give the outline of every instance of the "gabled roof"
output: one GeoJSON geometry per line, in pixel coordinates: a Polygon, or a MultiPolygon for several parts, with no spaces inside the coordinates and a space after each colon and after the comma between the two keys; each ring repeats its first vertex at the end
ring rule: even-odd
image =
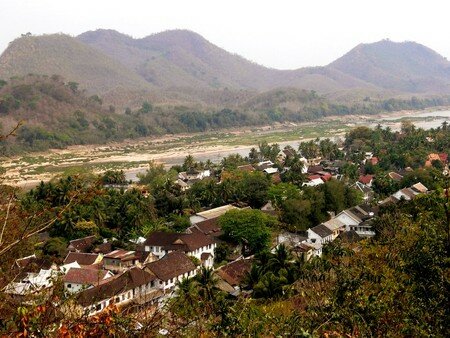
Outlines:
{"type": "Polygon", "coordinates": [[[221,228],[218,222],[218,217],[214,218],[208,219],[207,220],[201,221],[192,226],[191,228],[195,228],[199,230],[201,232],[206,235],[213,234],[221,232],[221,228]]]}
{"type": "Polygon", "coordinates": [[[207,219],[215,218],[220,216],[224,214],[228,211],[231,210],[238,209],[238,208],[230,204],[228,205],[226,205],[208,210],[202,212],[196,213],[196,215],[204,218],[207,219]]]}
{"type": "Polygon", "coordinates": [[[215,240],[211,237],[199,231],[195,231],[190,234],[181,233],[154,232],[149,235],[144,243],[145,246],[159,246],[166,250],[173,250],[187,252],[191,252],[202,247],[215,243],[215,240]]]}
{"type": "Polygon", "coordinates": [[[96,235],[91,235],[93,236],[88,236],[83,238],[72,240],[69,243],[68,250],[71,251],[75,251],[86,252],[94,243],[96,239],[96,235]]]}
{"type": "Polygon", "coordinates": [[[403,176],[395,172],[390,172],[388,175],[389,177],[395,181],[400,181],[403,177],[403,176]]]}
{"type": "Polygon", "coordinates": [[[322,238],[324,238],[333,234],[333,232],[324,225],[322,224],[321,224],[309,229],[318,235],[322,238]]]}
{"type": "Polygon", "coordinates": [[[411,186],[411,189],[420,193],[424,193],[428,192],[428,188],[425,186],[420,182],[417,183],[411,186]]]}
{"type": "Polygon", "coordinates": [[[339,219],[333,218],[327,221],[322,223],[325,226],[330,230],[333,231],[338,229],[345,228],[345,224],[340,221],[339,219]]]}
{"type": "Polygon", "coordinates": [[[92,253],[91,253],[69,252],[64,260],[64,264],[68,264],[74,262],[78,262],[78,264],[83,265],[91,265],[95,263],[99,263],[101,255],[92,253]]]}
{"type": "Polygon", "coordinates": [[[111,298],[119,294],[138,287],[147,284],[156,279],[156,277],[151,273],[136,267],[134,267],[119,275],[109,279],[104,280],[97,286],[81,292],[78,297],[78,301],[81,305],[86,306],[93,304],[102,300],[111,298]]]}
{"type": "Polygon", "coordinates": [[[244,278],[251,268],[253,259],[247,258],[245,259],[241,259],[228,263],[227,265],[223,266],[217,270],[218,275],[223,279],[229,284],[233,286],[240,285],[244,279],[244,278]]]}
{"type": "Polygon", "coordinates": [[[97,270],[82,268],[71,268],[68,272],[64,277],[64,282],[69,283],[88,285],[98,285],[109,273],[109,271],[103,270],[97,270]]]}
{"type": "Polygon", "coordinates": [[[118,259],[122,261],[128,261],[133,259],[137,259],[136,252],[134,251],[129,251],[121,249],[117,249],[105,255],[104,254],[104,258],[111,259],[118,259]]]}
{"type": "Polygon", "coordinates": [[[160,259],[154,262],[148,263],[145,267],[145,269],[151,271],[159,280],[166,281],[192,271],[196,269],[196,266],[188,256],[181,252],[174,251],[167,254],[160,259]]]}

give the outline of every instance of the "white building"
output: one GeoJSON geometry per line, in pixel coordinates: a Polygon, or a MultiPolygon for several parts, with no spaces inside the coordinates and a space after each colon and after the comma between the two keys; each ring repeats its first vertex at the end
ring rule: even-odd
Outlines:
{"type": "Polygon", "coordinates": [[[154,232],[150,234],[144,243],[144,251],[152,253],[160,259],[168,253],[175,252],[181,252],[189,256],[192,256],[201,261],[205,260],[205,266],[209,267],[211,260],[206,257],[206,254],[210,254],[213,260],[214,256],[214,251],[216,247],[216,241],[211,237],[199,231],[197,231],[190,233],[178,233],[154,232]]]}

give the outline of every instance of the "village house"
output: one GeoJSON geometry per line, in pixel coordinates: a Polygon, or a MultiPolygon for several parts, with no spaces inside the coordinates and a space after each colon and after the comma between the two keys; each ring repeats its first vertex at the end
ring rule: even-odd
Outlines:
{"type": "Polygon", "coordinates": [[[241,258],[227,264],[223,266],[216,270],[217,275],[221,278],[221,283],[219,283],[219,287],[224,290],[235,295],[234,291],[240,290],[241,285],[243,285],[246,275],[250,272],[253,261],[252,257],[248,258],[241,258]]]}
{"type": "Polygon", "coordinates": [[[293,253],[299,258],[306,262],[307,261],[311,259],[312,257],[316,256],[320,257],[321,255],[321,251],[322,247],[320,244],[316,244],[317,248],[317,250],[313,243],[308,243],[302,242],[292,248],[293,253]]]}
{"type": "Polygon", "coordinates": [[[154,275],[154,287],[161,289],[165,293],[170,290],[174,289],[174,288],[178,282],[185,278],[191,278],[195,276],[197,272],[197,268],[191,259],[183,253],[178,251],[174,251],[169,253],[168,253],[158,260],[145,265],[144,270],[154,275]]]}
{"type": "Polygon", "coordinates": [[[106,279],[110,278],[114,276],[110,271],[84,268],[70,268],[66,275],[65,275],[63,279],[65,290],[70,293],[75,293],[91,287],[99,285],[100,282],[106,279]]]}
{"type": "Polygon", "coordinates": [[[333,232],[329,228],[322,224],[320,224],[316,226],[307,230],[307,233],[308,243],[319,243],[323,245],[324,244],[331,242],[333,239],[333,232]]]}
{"type": "Polygon", "coordinates": [[[228,211],[238,209],[237,207],[230,204],[229,205],[225,205],[220,207],[215,208],[200,212],[190,216],[190,220],[191,224],[195,224],[202,221],[219,217],[224,214],[228,211]]]}
{"type": "Polygon", "coordinates": [[[103,254],[89,253],[73,252],[69,252],[65,258],[63,262],[65,264],[69,264],[75,262],[76,262],[82,267],[95,268],[99,268],[101,267],[101,263],[103,259],[103,254]]]}
{"type": "Polygon", "coordinates": [[[150,234],[144,243],[144,251],[152,253],[159,258],[161,258],[168,253],[175,252],[181,252],[189,256],[195,257],[203,263],[207,267],[211,267],[213,262],[214,255],[214,251],[216,247],[216,241],[211,237],[199,231],[197,231],[190,233],[178,233],[154,232],[150,234]]]}
{"type": "Polygon", "coordinates": [[[110,270],[114,272],[120,272],[127,269],[140,264],[138,254],[134,251],[129,251],[121,249],[117,249],[103,256],[103,268],[106,270],[110,270]]]}
{"type": "Polygon", "coordinates": [[[373,182],[374,176],[372,175],[360,175],[358,181],[359,182],[367,186],[367,187],[371,187],[373,182]]]}
{"type": "Polygon", "coordinates": [[[211,236],[212,237],[217,240],[217,238],[221,236],[223,233],[220,226],[218,221],[220,217],[216,217],[214,218],[209,219],[202,221],[201,221],[189,227],[186,231],[186,233],[191,233],[199,232],[205,235],[211,236]]]}
{"type": "Polygon", "coordinates": [[[328,221],[321,223],[326,227],[331,231],[332,231],[332,240],[336,239],[339,235],[341,233],[345,231],[345,224],[340,221],[340,220],[336,218],[332,218],[328,221]]]}
{"type": "Polygon", "coordinates": [[[103,280],[98,285],[80,292],[77,298],[78,302],[91,316],[103,310],[107,307],[113,304],[117,306],[122,307],[133,302],[141,304],[157,301],[162,294],[161,291],[155,288],[155,280],[158,278],[153,274],[143,270],[137,267],[133,267],[117,276],[103,280]]]}
{"type": "Polygon", "coordinates": [[[193,184],[206,178],[211,176],[211,171],[209,170],[198,170],[194,168],[190,168],[190,169],[184,172],[180,172],[178,175],[177,179],[177,183],[181,188],[184,191],[190,188],[192,184],[193,184]]]}

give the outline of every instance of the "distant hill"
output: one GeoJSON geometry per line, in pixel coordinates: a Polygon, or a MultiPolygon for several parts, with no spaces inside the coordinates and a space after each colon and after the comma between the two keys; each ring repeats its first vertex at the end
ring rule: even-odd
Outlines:
{"type": "Polygon", "coordinates": [[[211,43],[196,33],[185,30],[173,30],[151,35],[142,39],[136,39],[112,30],[98,30],[84,33],[78,36],[79,40],[101,51],[132,69],[152,84],[158,87],[177,87],[208,88],[212,89],[223,88],[267,90],[272,88],[288,86],[325,92],[355,87],[374,87],[369,84],[342,73],[337,70],[320,67],[289,71],[285,71],[267,68],[249,61],[240,56],[228,52],[211,43]]]}
{"type": "Polygon", "coordinates": [[[419,93],[423,92],[450,93],[450,62],[434,51],[420,44],[413,42],[407,42],[399,43],[385,40],[371,44],[361,44],[356,47],[340,58],[330,64],[327,68],[337,70],[359,79],[373,84],[386,89],[394,89],[399,91],[419,93]]]}
{"type": "Polygon", "coordinates": [[[69,81],[79,82],[82,88],[86,89],[93,93],[101,93],[119,87],[136,90],[141,89],[151,89],[150,85],[138,75],[128,69],[119,62],[72,37],[61,34],[39,36],[24,36],[12,42],[0,57],[0,77],[6,80],[14,76],[22,76],[32,73],[50,75],[56,74],[62,76],[69,81]]]}
{"type": "Polygon", "coordinates": [[[240,56],[228,52],[193,32],[185,30],[171,30],[136,39],[113,30],[97,30],[84,33],[75,38],[65,35],[26,36],[15,40],[0,57],[0,78],[8,79],[13,76],[21,76],[31,73],[52,75],[58,74],[71,81],[75,81],[92,93],[104,94],[112,98],[117,105],[126,106],[128,102],[153,97],[159,102],[186,103],[203,105],[207,101],[215,101],[207,97],[226,88],[232,92],[242,90],[251,91],[267,91],[281,87],[314,90],[323,94],[344,93],[355,90],[360,94],[381,92],[399,95],[406,93],[429,94],[450,93],[450,65],[446,59],[430,49],[414,42],[398,43],[386,40],[375,43],[359,45],[326,67],[310,67],[293,70],[280,70],[268,68],[251,62],[240,56]]]}

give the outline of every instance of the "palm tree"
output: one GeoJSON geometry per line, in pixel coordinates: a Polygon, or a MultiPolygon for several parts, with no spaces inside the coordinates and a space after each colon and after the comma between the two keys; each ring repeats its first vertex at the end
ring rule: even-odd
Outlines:
{"type": "Polygon", "coordinates": [[[271,270],[277,272],[281,269],[286,268],[290,265],[291,255],[284,244],[280,244],[275,250],[275,254],[270,258],[268,264],[271,270]]]}
{"type": "Polygon", "coordinates": [[[199,287],[199,293],[205,301],[214,300],[215,294],[214,294],[217,289],[217,283],[218,281],[211,268],[207,268],[202,266],[199,274],[195,277],[199,287]]]}

